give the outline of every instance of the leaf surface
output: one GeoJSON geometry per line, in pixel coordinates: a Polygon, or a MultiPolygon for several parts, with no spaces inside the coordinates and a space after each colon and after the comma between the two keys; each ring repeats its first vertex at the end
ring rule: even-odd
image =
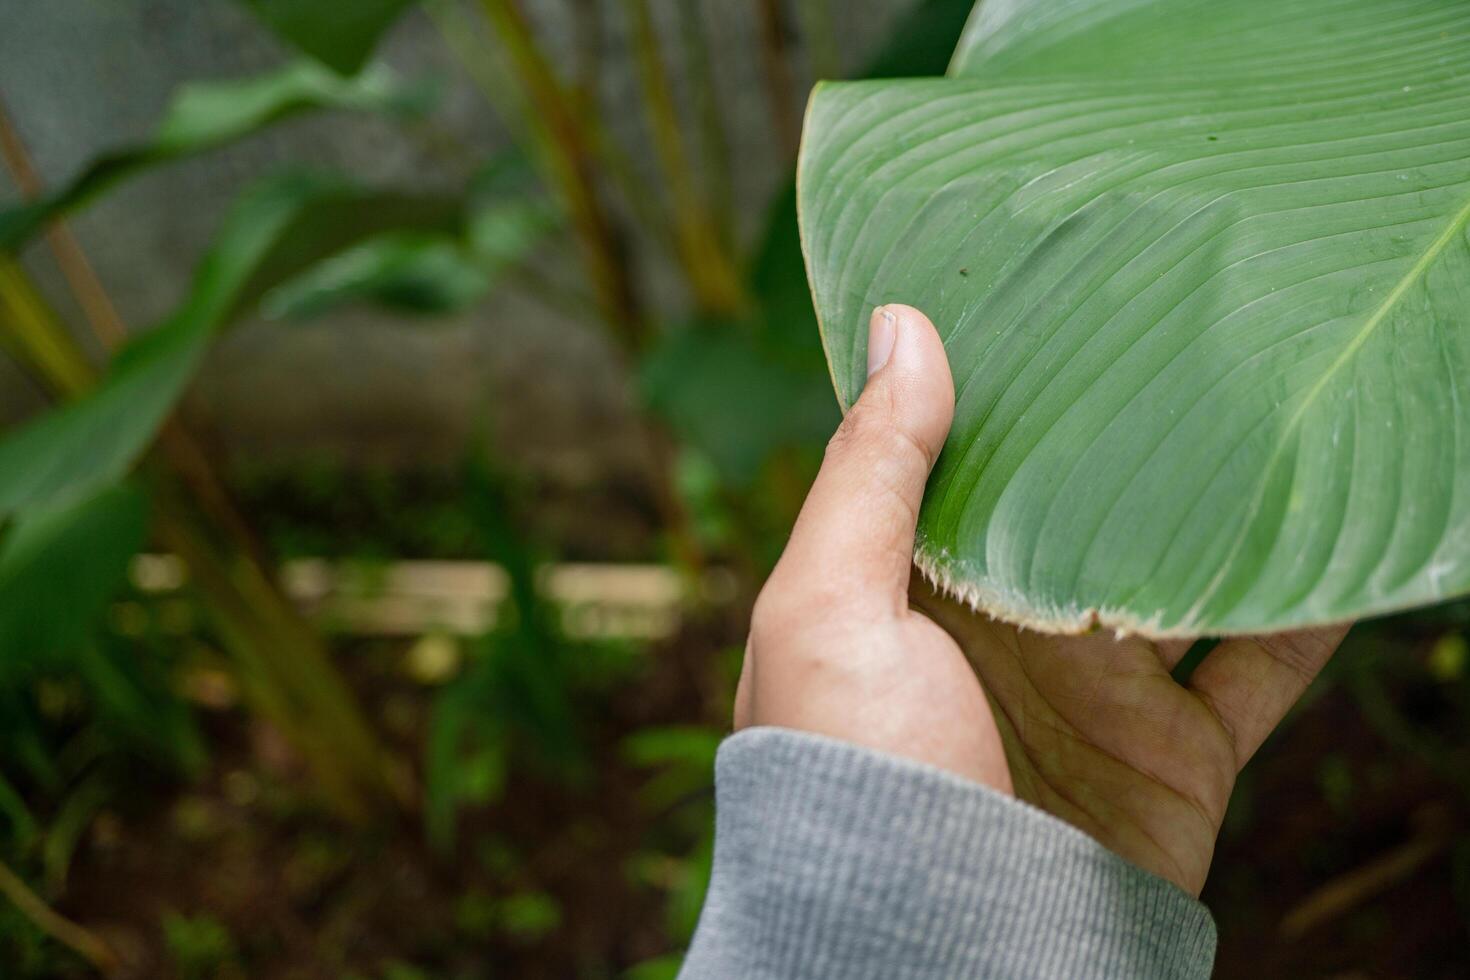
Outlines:
{"type": "Polygon", "coordinates": [[[84,643],[110,598],[122,587],[131,558],[144,544],[147,513],[146,501],[138,488],[122,484],[76,504],[40,511],[7,533],[0,543],[0,671],[11,669],[18,660],[27,663],[45,662],[57,655],[71,653],[84,643]]]}
{"type": "Polygon", "coordinates": [[[417,0],[240,0],[277,36],[341,74],[354,74],[367,62],[383,35],[417,0]]]}
{"type": "Polygon", "coordinates": [[[947,78],[821,85],[812,102],[798,175],[803,244],[827,355],[841,405],[850,406],[864,384],[867,315],[879,302],[909,302],[930,314],[944,338],[957,384],[957,418],[922,507],[916,559],[927,573],[978,608],[1039,628],[1066,632],[1102,625],[1160,636],[1252,632],[1343,620],[1470,592],[1470,5],[1452,0],[1063,0],[988,0],[971,17],[947,78]]]}

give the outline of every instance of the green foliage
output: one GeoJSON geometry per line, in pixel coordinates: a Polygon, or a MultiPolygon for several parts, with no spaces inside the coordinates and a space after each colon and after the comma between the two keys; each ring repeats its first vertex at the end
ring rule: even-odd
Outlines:
{"type": "MultiPolygon", "coordinates": [[[[667,331],[645,357],[641,366],[641,382],[647,405],[668,422],[682,439],[714,463],[723,481],[734,490],[748,491],[772,456],[787,448],[820,446],[831,434],[841,417],[831,395],[798,233],[795,182],[776,194],[751,260],[750,291],[758,304],[754,314],[740,321],[704,320],[667,331]]],[[[972,6],[972,0],[923,0],[896,25],[868,71],[870,77],[935,74],[942,72],[972,6]]]]}
{"type": "Polygon", "coordinates": [[[119,480],[143,451],[196,368],[211,337],[258,263],[301,208],[324,192],[321,180],[298,175],[266,183],[242,200],[226,221],[226,229],[200,268],[189,300],[171,319],[132,343],[118,356],[102,385],[84,398],[9,434],[0,445],[0,519],[41,506],[54,506],[77,499],[119,480]]]}
{"type": "Polygon", "coordinates": [[[498,153],[476,173],[467,196],[467,247],[473,257],[493,277],[520,263],[554,230],[563,223],[565,217],[539,186],[526,154],[518,148],[498,153]]]}
{"type": "Polygon", "coordinates": [[[337,0],[239,0],[280,38],[339,73],[349,75],[358,72],[368,60],[384,32],[393,25],[416,0],[352,0],[348,4],[337,0]]]}
{"type": "MultiPolygon", "coordinates": [[[[0,853],[7,864],[36,878],[43,896],[63,892],[73,859],[103,808],[147,794],[153,780],[197,773],[203,762],[202,743],[187,711],[169,691],[165,674],[172,658],[145,642],[125,640],[96,629],[73,649],[55,649],[46,657],[10,657],[14,650],[0,651],[0,787],[0,853]]],[[[69,976],[73,959],[0,902],[0,959],[20,977],[69,976]]],[[[87,562],[69,540],[58,545],[75,559],[87,562]]],[[[99,527],[99,542],[112,537],[99,527]]],[[[69,532],[88,527],[81,519],[69,532]]]]}
{"type": "Polygon", "coordinates": [[[520,892],[504,898],[499,904],[498,917],[502,931],[520,941],[533,942],[558,928],[563,920],[560,904],[551,896],[543,892],[520,892]]]}
{"type": "Polygon", "coordinates": [[[115,359],[102,383],[85,397],[8,434],[0,444],[0,519],[43,505],[52,506],[84,496],[121,479],[145,449],[193,375],[216,331],[241,309],[241,305],[273,284],[353,241],[388,228],[417,223],[425,227],[442,227],[457,220],[453,204],[442,200],[363,190],[330,176],[296,172],[260,181],[236,203],[196,273],[188,299],[167,321],[131,342],[115,359]]]}
{"type": "Polygon", "coordinates": [[[435,980],[435,975],[429,971],[405,962],[394,960],[383,965],[381,972],[381,980],[435,980]]]}
{"type": "Polygon", "coordinates": [[[977,4],[972,0],[921,0],[894,27],[882,49],[863,75],[867,78],[894,78],[932,76],[944,73],[951,60],[958,38],[977,4]]]}
{"type": "Polygon", "coordinates": [[[1470,646],[1462,633],[1449,633],[1442,636],[1432,649],[1428,663],[1431,674],[1441,681],[1447,683],[1457,681],[1466,676],[1468,663],[1470,663],[1470,646]]]}
{"type": "MultiPolygon", "coordinates": [[[[710,881],[714,845],[713,802],[715,757],[725,731],[695,726],[646,728],[626,738],[622,746],[624,757],[634,766],[655,772],[639,791],[642,804],[651,812],[665,815],[666,830],[683,831],[673,836],[684,841],[669,848],[675,856],[662,863],[664,869],[657,884],[666,892],[666,917],[668,932],[682,946],[691,941],[710,881]]],[[[640,964],[637,970],[658,977],[674,960],[662,958],[640,964]]]]}
{"type": "Polygon", "coordinates": [[[14,977],[18,980],[56,980],[62,978],[87,976],[88,968],[74,953],[51,940],[40,931],[9,902],[0,903],[0,961],[5,963],[8,977],[14,977]]]}
{"type": "Polygon", "coordinates": [[[74,659],[56,664],[80,679],[87,694],[95,723],[118,750],[144,757],[166,775],[197,776],[203,769],[208,754],[188,704],[180,699],[171,685],[168,669],[174,662],[172,644],[156,636],[129,639],[104,630],[90,642],[80,647],[74,659]]]}
{"type": "Polygon", "coordinates": [[[658,774],[644,785],[640,793],[643,803],[653,811],[660,811],[701,794],[708,795],[713,789],[715,756],[724,735],[723,731],[693,726],[645,728],[628,737],[623,744],[624,755],[631,764],[640,768],[659,769],[658,774]]]}
{"type": "Polygon", "coordinates": [[[234,963],[239,957],[234,939],[226,926],[217,919],[207,914],[189,916],[170,910],[162,918],[165,941],[181,980],[210,980],[216,976],[221,967],[234,963]]]}
{"type": "MultiPolygon", "coordinates": [[[[495,157],[476,177],[461,206],[403,196],[396,214],[385,216],[380,209],[384,202],[367,202],[374,222],[390,229],[333,252],[331,244],[345,244],[354,231],[350,224],[329,239],[322,234],[333,226],[316,215],[302,233],[323,238],[315,247],[298,248],[297,266],[304,270],[268,290],[260,299],[261,312],[269,318],[310,318],[351,303],[367,302],[410,314],[441,314],[460,310],[482,299],[509,269],[521,263],[561,221],[558,211],[535,187],[521,153],[512,150],[495,157]]],[[[274,278],[283,278],[284,268],[277,268],[274,278]]]]}
{"type": "Polygon", "coordinates": [[[1349,618],[1432,601],[1470,590],[1470,565],[1463,539],[1470,503],[1452,489],[1470,445],[1460,414],[1470,355],[1456,338],[1470,311],[1462,283],[1470,272],[1470,8],[1455,2],[1196,2],[1189,0],[1054,4],[1028,1],[980,6],[947,78],[824,85],[815,94],[800,168],[804,245],[838,397],[848,406],[864,384],[866,321],[876,303],[902,301],[921,307],[941,326],[959,388],[956,424],[930,484],[919,528],[919,562],[958,593],[1003,616],[1057,630],[1104,625],[1169,634],[1264,631],[1349,618]]]}
{"type": "Polygon", "coordinates": [[[136,486],[117,486],[76,504],[34,512],[0,541],[0,675],[19,659],[34,664],[82,646],[106,604],[123,586],[131,558],[143,545],[146,528],[146,501],[136,486]]]}
{"type": "Polygon", "coordinates": [[[284,119],[312,110],[333,109],[411,115],[424,111],[432,96],[423,86],[406,86],[386,69],[373,69],[353,79],[341,79],[308,61],[299,61],[262,76],[216,82],[195,82],[181,86],[160,122],[151,143],[115,151],[93,162],[61,190],[32,203],[0,210],[0,252],[19,249],[51,220],[82,207],[124,179],[146,168],[222,146],[284,119]]]}
{"type": "Polygon", "coordinates": [[[731,547],[736,538],[737,523],[724,491],[725,484],[714,462],[696,449],[686,447],[681,449],[675,462],[673,476],[673,488],[687,513],[693,534],[705,549],[715,552],[731,547]]]}
{"type": "Polygon", "coordinates": [[[643,361],[641,382],[650,408],[664,416],[682,439],[714,461],[723,479],[732,487],[748,487],[772,455],[782,448],[819,444],[832,432],[838,420],[836,406],[820,375],[764,349],[750,331],[733,324],[722,327],[696,326],[671,332],[643,361]]]}
{"type": "Polygon", "coordinates": [[[676,980],[684,960],[683,954],[666,954],[640,963],[624,972],[622,980],[676,980]]]}
{"type": "MultiPolygon", "coordinates": [[[[157,633],[162,606],[123,590],[128,559],[141,544],[145,514],[134,491],[117,489],[185,388],[217,331],[248,312],[303,319],[364,302],[422,315],[454,311],[474,303],[567,221],[536,185],[523,154],[500,154],[463,192],[424,195],[365,189],[337,179],[288,172],[256,184],[236,203],[178,313],[127,346],[90,394],[0,438],[0,602],[0,846],[25,871],[58,886],[98,814],[138,795],[139,772],[196,772],[204,755],[188,709],[171,689],[171,674],[199,645],[157,633]]],[[[494,630],[474,643],[461,672],[439,690],[427,731],[425,823],[433,844],[449,846],[461,807],[497,802],[511,780],[554,782],[562,794],[589,784],[608,690],[648,663],[632,648],[570,641],[537,587],[538,573],[551,553],[523,528],[528,496],[506,475],[478,465],[465,479],[465,505],[428,513],[353,474],[317,480],[310,494],[325,498],[367,495],[371,517],[348,509],[326,539],[291,537],[289,550],[386,556],[420,544],[458,554],[472,530],[484,555],[508,570],[511,595],[494,630]],[[380,520],[397,522],[388,542],[380,520]]],[[[699,506],[701,533],[738,561],[776,549],[810,472],[787,464],[811,457],[837,421],[800,254],[793,190],[780,199],[749,258],[748,307],[695,321],[648,304],[633,273],[625,300],[641,321],[628,344],[649,405],[679,437],[673,483],[699,506]]],[[[138,171],[223,145],[287,117],[318,109],[364,110],[412,120],[428,102],[379,66],[360,71],[406,1],[242,0],[263,23],[310,58],[257,78],[183,86],[148,143],[105,157],[45,201],[0,212],[0,251],[17,250],[52,219],[75,211],[138,171]]],[[[638,799],[656,820],[639,878],[667,899],[666,931],[674,944],[688,943],[707,884],[712,856],[712,761],[723,730],[692,725],[643,729],[621,745],[627,764],[649,772],[638,799]]],[[[510,892],[471,885],[454,908],[454,926],[466,938],[530,947],[566,929],[559,899],[542,890],[533,849],[482,836],[476,872],[514,883],[510,892]]],[[[553,122],[587,127],[560,148],[596,197],[616,185],[656,239],[659,195],[644,198],[604,132],[574,108],[553,122]]],[[[215,976],[237,964],[239,945],[220,921],[194,909],[164,918],[165,940],[180,976],[215,976]]],[[[922,0],[884,57],[892,70],[920,71],[960,28],[955,0],[922,0]]],[[[306,851],[285,866],[288,892],[320,878],[340,859],[306,851]]],[[[608,220],[605,243],[616,254],[631,235],[620,206],[601,210],[595,200],[578,221],[608,220]]],[[[648,980],[677,972],[677,955],[648,961],[631,974],[648,980]]],[[[327,729],[316,711],[298,711],[305,746],[327,729]]],[[[380,959],[381,975],[428,976],[426,969],[380,959]]],[[[742,266],[726,237],[709,257],[731,270],[742,266]]],[[[718,131],[719,100],[704,99],[702,126],[718,131]]],[[[590,291],[556,275],[556,301],[590,291]]],[[[166,456],[157,454],[146,472],[167,487],[166,456]]],[[[613,254],[602,273],[635,272],[625,255],[613,254]]],[[[710,199],[692,209],[725,214],[733,202],[710,199]]],[[[520,38],[515,56],[536,58],[535,38],[520,38]]],[[[714,198],[725,189],[714,179],[699,185],[714,198]]],[[[191,575],[190,586],[208,592],[207,576],[191,575]]],[[[414,714],[395,702],[393,724],[414,714]]],[[[245,669],[241,691],[261,678],[245,669]]],[[[264,649],[272,633],[246,638],[264,649]]],[[[165,519],[170,494],[155,501],[165,519]]],[[[681,10],[686,29],[699,18],[681,10]]]]}
{"type": "MultiPolygon", "coordinates": [[[[147,517],[146,499],[139,488],[125,483],[76,504],[34,512],[0,542],[0,688],[17,701],[11,723],[25,730],[32,714],[22,707],[35,683],[57,678],[77,685],[86,702],[82,715],[121,750],[149,755],[184,772],[194,772],[203,762],[203,751],[187,711],[169,691],[144,638],[126,639],[100,628],[108,605],[124,590],[130,561],[143,544],[147,517]]],[[[22,824],[15,794],[0,793],[12,805],[0,807],[22,824]]],[[[46,736],[36,729],[18,739],[19,744],[43,744],[46,736]]]]}
{"type": "Polygon", "coordinates": [[[367,240],[321,262],[312,269],[272,290],[262,299],[261,312],[270,318],[304,318],[316,316],[351,302],[362,300],[406,313],[440,314],[463,308],[483,296],[491,283],[485,271],[468,258],[451,238],[408,232],[392,232],[367,240]]]}
{"type": "Polygon", "coordinates": [[[499,798],[512,759],[559,780],[576,780],[585,776],[585,750],[572,697],[571,646],[561,632],[556,612],[536,586],[540,555],[517,525],[512,493],[506,477],[478,459],[467,468],[468,502],[486,556],[505,569],[510,588],[497,624],[480,642],[464,673],[445,686],[435,703],[426,755],[426,828],[431,842],[444,849],[453,842],[455,816],[461,803],[489,803],[499,798]]]}
{"type": "Polygon", "coordinates": [[[1354,790],[1354,780],[1351,766],[1347,758],[1338,753],[1326,756],[1317,767],[1317,782],[1321,796],[1335,812],[1341,815],[1348,814],[1354,790]]]}

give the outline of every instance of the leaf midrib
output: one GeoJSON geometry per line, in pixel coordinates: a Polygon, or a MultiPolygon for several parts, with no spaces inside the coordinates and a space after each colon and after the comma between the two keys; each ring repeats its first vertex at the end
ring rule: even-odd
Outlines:
{"type": "Polygon", "coordinates": [[[1419,282],[1442,253],[1470,224],[1470,199],[1457,211],[1445,228],[1399,281],[1307,393],[1289,419],[1262,471],[1240,530],[1220,568],[1199,599],[1184,617],[1186,623],[1194,619],[1212,599],[1226,578],[1259,512],[1270,479],[1307,412],[1329,383],[1354,357],[1407,293],[1419,282]]]}

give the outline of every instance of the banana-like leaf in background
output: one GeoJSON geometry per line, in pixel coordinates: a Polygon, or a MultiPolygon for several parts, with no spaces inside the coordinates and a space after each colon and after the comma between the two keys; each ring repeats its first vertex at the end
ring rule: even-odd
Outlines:
{"type": "Polygon", "coordinates": [[[467,255],[462,245],[450,236],[410,232],[390,232],[363,242],[325,260],[299,276],[274,288],[261,301],[261,315],[271,319],[307,319],[356,302],[368,302],[407,313],[441,314],[466,307],[483,296],[491,284],[490,276],[467,255]]]}
{"type": "Polygon", "coordinates": [[[0,441],[0,521],[35,508],[53,507],[85,497],[122,478],[145,449],[193,375],[217,329],[235,315],[248,298],[262,294],[281,279],[360,239],[394,228],[446,229],[463,221],[459,203],[449,198],[424,198],[360,189],[328,176],[294,173],[263,180],[236,202],[212,248],[201,263],[185,304],[161,325],[142,334],[119,353],[100,385],[87,395],[20,427],[0,441]]]}
{"type": "Polygon", "coordinates": [[[144,544],[147,521],[146,499],[139,488],[124,483],[70,505],[36,511],[0,538],[0,674],[9,671],[21,657],[28,662],[44,662],[58,654],[71,654],[85,643],[93,625],[125,581],[131,559],[144,544]]]}
{"type": "Polygon", "coordinates": [[[1066,632],[1101,626],[1159,636],[1252,632],[1347,620],[1470,592],[1470,5],[1456,0],[987,0],[973,17],[946,79],[826,84],[814,93],[799,171],[803,245],[838,400],[850,406],[865,383],[866,320],[876,303],[909,302],[931,314],[945,341],[957,383],[957,417],[922,506],[916,558],[928,575],[981,610],[1041,629],[1066,632]]]}
{"type": "Polygon", "coordinates": [[[538,188],[535,177],[518,150],[500,153],[476,178],[466,200],[463,227],[451,231],[395,230],[364,239],[276,286],[260,299],[260,313],[269,318],[309,319],[351,303],[369,303],[412,314],[441,314],[463,309],[482,299],[508,270],[524,261],[562,222],[561,212],[538,188]]]}
{"type": "Polygon", "coordinates": [[[108,154],[94,161],[67,185],[40,200],[0,210],[0,251],[18,251],[51,220],[79,208],[133,174],[146,168],[225,145],[281,120],[310,110],[331,109],[411,115],[425,111],[432,101],[432,92],[423,85],[405,83],[384,67],[376,66],[346,80],[307,60],[296,61],[270,74],[226,81],[189,83],[180,87],[150,142],[108,154]]]}
{"type": "MultiPolygon", "coordinates": [[[[80,682],[87,695],[90,721],[111,752],[134,750],[142,763],[196,774],[205,759],[204,749],[185,703],[169,691],[165,666],[143,642],[98,629],[112,603],[124,590],[132,557],[145,545],[148,513],[146,493],[129,481],[67,506],[33,512],[0,539],[0,694],[7,764],[19,761],[14,754],[28,736],[31,713],[15,701],[18,692],[31,690],[37,677],[59,671],[80,682]]],[[[24,821],[27,812],[5,785],[0,783],[0,814],[24,821]]]]}
{"type": "Polygon", "coordinates": [[[277,36],[340,74],[349,75],[359,71],[368,60],[382,36],[416,0],[239,0],[277,36]]]}

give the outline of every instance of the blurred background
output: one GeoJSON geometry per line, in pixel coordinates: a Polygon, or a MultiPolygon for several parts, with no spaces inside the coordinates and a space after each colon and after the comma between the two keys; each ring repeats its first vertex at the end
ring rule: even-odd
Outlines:
{"type": "MultiPolygon", "coordinates": [[[[837,419],[797,242],[792,174],[803,106],[814,79],[941,74],[972,3],[955,0],[0,0],[0,863],[0,976],[22,978],[671,978],[690,937],[709,872],[714,751],[727,725],[750,603],[779,550],[837,419]]],[[[1219,976],[1465,977],[1470,966],[1470,605],[1460,603],[1364,625],[1241,778],[1205,895],[1221,927],[1219,976]]]]}

